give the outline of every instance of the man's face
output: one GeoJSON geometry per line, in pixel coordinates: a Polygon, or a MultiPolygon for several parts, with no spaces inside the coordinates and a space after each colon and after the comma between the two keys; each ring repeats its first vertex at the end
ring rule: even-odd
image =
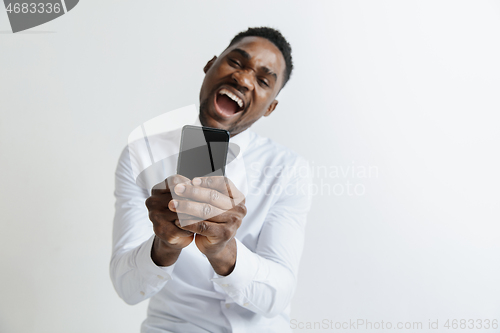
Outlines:
{"type": "Polygon", "coordinates": [[[259,37],[245,37],[224,51],[218,58],[214,58],[208,62],[204,69],[206,74],[200,92],[200,120],[203,126],[225,129],[233,136],[243,131],[249,127],[262,116],[268,116],[275,108],[278,102],[275,98],[282,87],[286,65],[283,55],[277,47],[267,39],[259,37]]]}

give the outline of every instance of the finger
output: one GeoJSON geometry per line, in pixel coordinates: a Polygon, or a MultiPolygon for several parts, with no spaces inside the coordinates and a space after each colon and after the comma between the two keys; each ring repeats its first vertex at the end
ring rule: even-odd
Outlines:
{"type": "Polygon", "coordinates": [[[246,207],[243,205],[239,205],[232,209],[212,217],[204,219],[199,217],[193,216],[187,216],[184,214],[178,214],[183,216],[179,218],[180,224],[182,226],[203,221],[221,224],[226,224],[234,226],[238,228],[241,226],[243,218],[246,214],[246,207]]]}
{"type": "Polygon", "coordinates": [[[211,205],[207,203],[203,203],[189,200],[178,200],[174,199],[169,202],[169,208],[173,211],[178,213],[191,215],[201,219],[206,220],[221,214],[225,211],[217,207],[211,205]]]}
{"type": "MultiPolygon", "coordinates": [[[[228,224],[236,220],[229,216],[224,216],[224,214],[220,214],[222,215],[215,216],[208,219],[203,219],[198,217],[192,216],[180,218],[178,219],[180,223],[179,224],[183,227],[190,224],[197,223],[203,221],[219,224],[228,224]]],[[[240,225],[239,223],[238,226],[240,225]]]]}
{"type": "Polygon", "coordinates": [[[174,239],[176,237],[190,237],[194,233],[189,230],[179,228],[179,220],[175,220],[172,222],[160,223],[153,223],[153,227],[154,233],[162,239],[166,240],[170,239],[174,239]]]}
{"type": "Polygon", "coordinates": [[[184,214],[178,214],[170,209],[168,205],[172,198],[169,192],[164,194],[151,196],[145,202],[147,208],[149,212],[153,215],[157,214],[166,216],[165,220],[171,221],[175,220],[177,217],[186,219],[192,217],[184,214]]]}
{"type": "Polygon", "coordinates": [[[200,202],[208,203],[214,206],[224,210],[230,210],[233,206],[232,199],[228,196],[223,194],[216,189],[206,188],[198,186],[194,186],[190,184],[179,184],[175,186],[174,190],[177,195],[181,197],[200,202]]]}
{"type": "MultiPolygon", "coordinates": [[[[205,220],[203,220],[199,218],[193,218],[189,219],[180,219],[177,221],[176,222],[176,226],[180,228],[183,228],[190,225],[198,223],[205,220]]],[[[197,232],[195,231],[189,231],[189,228],[185,230],[191,232],[197,232]]]]}
{"type": "Polygon", "coordinates": [[[202,187],[215,189],[223,194],[228,196],[233,199],[242,196],[242,194],[236,187],[229,178],[222,176],[213,176],[209,177],[197,177],[192,180],[192,184],[196,186],[200,186],[202,187]]]}
{"type": "Polygon", "coordinates": [[[209,237],[223,238],[225,237],[232,232],[230,228],[224,228],[222,225],[215,223],[203,220],[186,220],[184,221],[180,221],[177,226],[187,231],[209,237]]]}
{"type": "Polygon", "coordinates": [[[152,195],[155,194],[159,194],[169,192],[178,184],[183,183],[190,183],[190,179],[181,175],[172,175],[161,182],[157,184],[153,187],[151,191],[152,195]]]}
{"type": "Polygon", "coordinates": [[[243,217],[245,216],[244,211],[245,210],[246,210],[245,206],[241,207],[242,206],[236,206],[234,209],[224,212],[221,214],[214,216],[210,218],[206,219],[207,221],[221,224],[233,224],[237,226],[238,227],[241,225],[243,217]]]}
{"type": "Polygon", "coordinates": [[[168,202],[172,199],[172,195],[169,193],[165,193],[161,194],[155,194],[146,199],[145,203],[148,210],[168,210],[168,202]]]}
{"type": "Polygon", "coordinates": [[[193,232],[189,230],[180,228],[178,227],[179,221],[180,220],[175,220],[173,224],[173,225],[176,229],[175,230],[175,235],[179,237],[191,237],[193,234],[193,232]]]}
{"type": "Polygon", "coordinates": [[[159,209],[151,210],[149,212],[149,218],[153,223],[157,222],[158,223],[170,222],[170,223],[176,220],[177,219],[192,219],[197,217],[191,215],[180,213],[174,212],[167,208],[168,209],[162,210],[157,210],[159,209]]]}

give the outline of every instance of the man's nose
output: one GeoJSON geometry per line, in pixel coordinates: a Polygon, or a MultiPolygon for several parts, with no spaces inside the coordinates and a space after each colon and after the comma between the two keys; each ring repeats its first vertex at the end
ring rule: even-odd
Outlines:
{"type": "Polygon", "coordinates": [[[246,89],[247,90],[252,91],[254,88],[253,79],[253,75],[247,71],[237,71],[232,74],[232,79],[240,86],[246,89]]]}

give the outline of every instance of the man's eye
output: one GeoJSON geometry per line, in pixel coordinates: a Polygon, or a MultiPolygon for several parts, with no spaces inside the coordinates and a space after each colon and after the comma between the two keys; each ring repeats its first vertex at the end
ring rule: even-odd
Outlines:
{"type": "Polygon", "coordinates": [[[229,59],[229,62],[234,65],[238,67],[241,67],[240,63],[237,61],[233,59],[229,59]]]}
{"type": "Polygon", "coordinates": [[[269,85],[266,80],[262,79],[259,79],[259,82],[264,85],[268,87],[269,87],[269,85]]]}

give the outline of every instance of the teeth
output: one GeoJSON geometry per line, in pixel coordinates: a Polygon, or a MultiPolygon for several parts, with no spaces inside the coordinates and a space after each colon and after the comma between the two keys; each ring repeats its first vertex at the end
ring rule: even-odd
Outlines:
{"type": "Polygon", "coordinates": [[[243,101],[237,96],[232,93],[226,89],[222,89],[219,91],[219,95],[223,95],[224,94],[226,95],[238,104],[238,105],[241,109],[243,106],[243,101]]]}

